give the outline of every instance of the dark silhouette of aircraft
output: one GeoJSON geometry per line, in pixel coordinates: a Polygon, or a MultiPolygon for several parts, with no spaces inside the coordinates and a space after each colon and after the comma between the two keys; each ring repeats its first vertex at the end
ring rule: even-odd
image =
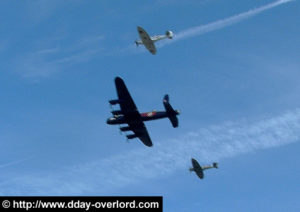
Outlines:
{"type": "Polygon", "coordinates": [[[201,167],[199,163],[193,158],[191,159],[192,165],[193,167],[189,169],[191,172],[194,171],[195,171],[195,172],[200,179],[203,179],[204,178],[204,174],[203,171],[207,169],[216,168],[218,168],[218,163],[216,163],[216,162],[211,165],[201,167]]]}
{"type": "Polygon", "coordinates": [[[126,86],[124,82],[120,77],[116,77],[115,82],[118,98],[119,99],[111,100],[109,101],[110,105],[114,105],[119,104],[120,106],[120,110],[115,110],[111,111],[113,117],[107,119],[107,124],[114,125],[127,124],[127,126],[120,127],[120,131],[124,132],[127,131],[132,131],[133,134],[126,135],[127,139],[139,138],[146,146],[150,147],[153,145],[150,137],[144,124],[144,121],[156,120],[157,119],[168,118],[172,124],[174,128],[178,127],[178,122],[177,115],[179,115],[179,111],[173,109],[169,102],[169,96],[165,95],[163,99],[163,104],[165,108],[165,111],[155,111],[143,113],[139,113],[139,112],[126,86]]]}

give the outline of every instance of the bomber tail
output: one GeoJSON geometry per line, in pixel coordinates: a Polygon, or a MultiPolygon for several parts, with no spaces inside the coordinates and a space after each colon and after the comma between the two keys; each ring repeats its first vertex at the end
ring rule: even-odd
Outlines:
{"type": "Polygon", "coordinates": [[[178,110],[174,110],[172,106],[170,105],[169,100],[169,96],[166,94],[164,97],[163,102],[165,109],[169,119],[172,124],[172,125],[174,128],[178,127],[178,121],[177,114],[178,116],[180,112],[178,110]]]}

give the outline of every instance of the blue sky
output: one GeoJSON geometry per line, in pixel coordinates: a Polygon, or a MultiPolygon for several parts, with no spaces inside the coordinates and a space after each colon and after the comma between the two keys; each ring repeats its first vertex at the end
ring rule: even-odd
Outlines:
{"type": "Polygon", "coordinates": [[[299,188],[300,170],[299,164],[300,116],[299,83],[300,71],[300,1],[238,0],[138,1],[124,2],[66,0],[37,0],[33,1],[2,1],[0,9],[0,100],[0,195],[164,195],[164,211],[300,211],[299,188]],[[163,110],[162,99],[167,92],[174,108],[181,110],[178,129],[173,129],[168,119],[145,123],[154,144],[153,148],[147,148],[137,140],[127,141],[118,132],[118,127],[106,125],[105,120],[111,115],[107,100],[117,98],[113,81],[115,76],[122,76],[140,111],[163,110]],[[167,30],[172,30],[175,35],[173,42],[162,41],[155,56],[145,51],[143,46],[135,47],[134,40],[138,38],[136,26],[142,26],[151,34],[162,34],[167,30]],[[208,170],[203,181],[188,172],[191,157],[197,158],[201,164],[219,161],[219,170],[208,170]]]}

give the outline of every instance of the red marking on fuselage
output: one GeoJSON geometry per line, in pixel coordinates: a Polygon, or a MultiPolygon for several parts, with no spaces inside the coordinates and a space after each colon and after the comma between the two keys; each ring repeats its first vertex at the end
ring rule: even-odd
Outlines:
{"type": "Polygon", "coordinates": [[[157,113],[154,111],[151,112],[141,113],[141,116],[144,117],[151,117],[155,115],[157,113]]]}

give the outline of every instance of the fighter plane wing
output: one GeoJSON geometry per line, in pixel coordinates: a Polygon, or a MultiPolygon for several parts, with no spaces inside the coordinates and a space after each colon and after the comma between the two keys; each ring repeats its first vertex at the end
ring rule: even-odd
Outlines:
{"type": "Polygon", "coordinates": [[[154,43],[151,38],[148,34],[143,28],[138,26],[137,29],[141,40],[144,45],[149,51],[149,52],[153,54],[153,55],[156,54],[156,49],[154,43]]]}
{"type": "Polygon", "coordinates": [[[193,168],[195,172],[200,179],[203,179],[204,177],[203,170],[199,163],[193,158],[191,159],[193,167],[193,168]]]}
{"type": "Polygon", "coordinates": [[[135,104],[124,82],[120,77],[116,77],[115,79],[115,83],[119,100],[120,100],[120,106],[122,113],[125,117],[126,121],[130,128],[134,133],[145,145],[149,147],[153,145],[151,139],[143,122],[140,113],[139,113],[135,104]]]}

